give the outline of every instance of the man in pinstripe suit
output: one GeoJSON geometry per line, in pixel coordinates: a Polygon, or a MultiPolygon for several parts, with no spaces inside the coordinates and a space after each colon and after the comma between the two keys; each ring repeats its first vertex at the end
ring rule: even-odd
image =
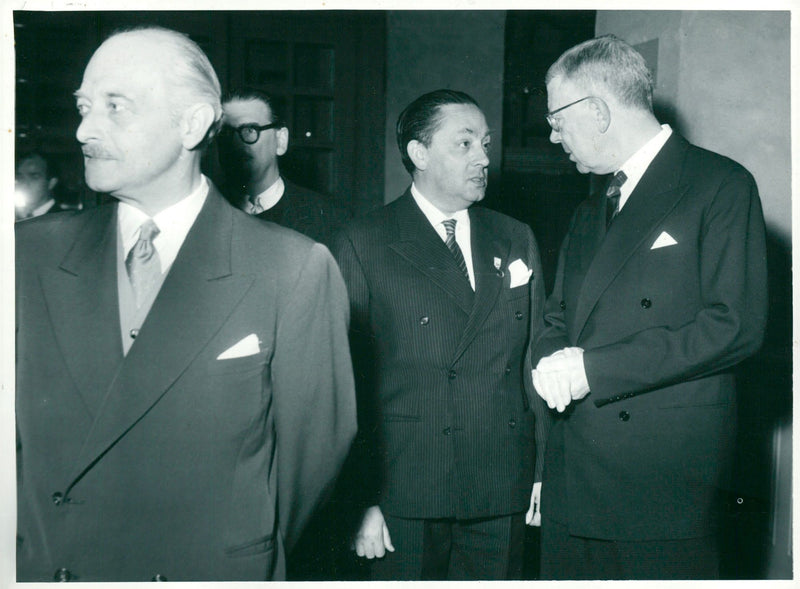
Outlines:
{"type": "Polygon", "coordinates": [[[414,182],[404,195],[384,208],[348,225],[334,241],[333,248],[348,287],[352,309],[351,343],[359,389],[360,438],[352,456],[364,510],[354,545],[357,554],[373,560],[372,577],[379,580],[466,579],[511,579],[521,577],[524,524],[537,516],[540,467],[548,421],[547,408],[532,389],[528,343],[541,329],[544,290],[537,246],[530,228],[503,215],[474,205],[485,196],[490,136],[485,117],[473,99],[460,91],[438,90],[421,96],[404,110],[397,123],[398,147],[414,182]]]}

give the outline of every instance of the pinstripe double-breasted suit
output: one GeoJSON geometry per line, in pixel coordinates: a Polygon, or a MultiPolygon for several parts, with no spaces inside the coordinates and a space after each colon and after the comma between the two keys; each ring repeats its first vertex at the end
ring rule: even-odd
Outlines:
{"type": "Polygon", "coordinates": [[[538,252],[534,237],[527,225],[479,206],[470,207],[471,245],[476,287],[474,293],[446,246],[407,190],[400,199],[348,225],[335,239],[332,248],[348,287],[351,305],[351,344],[359,393],[361,482],[366,505],[379,505],[384,513],[406,518],[480,518],[523,512],[528,508],[535,475],[541,468],[534,452],[543,453],[547,422],[546,407],[532,389],[528,343],[541,327],[544,289],[538,252]],[[519,259],[533,272],[529,282],[511,289],[509,264],[519,259]]]}

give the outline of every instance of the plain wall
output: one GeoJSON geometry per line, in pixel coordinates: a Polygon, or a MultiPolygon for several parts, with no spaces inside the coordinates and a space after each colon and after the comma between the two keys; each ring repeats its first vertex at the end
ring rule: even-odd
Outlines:
{"type": "Polygon", "coordinates": [[[412,181],[402,164],[395,137],[395,122],[405,106],[424,93],[441,88],[460,90],[469,94],[480,104],[492,132],[493,154],[489,169],[490,176],[498,174],[500,169],[503,92],[505,11],[388,11],[387,16],[386,115],[385,202],[389,202],[400,195],[412,181]]]}

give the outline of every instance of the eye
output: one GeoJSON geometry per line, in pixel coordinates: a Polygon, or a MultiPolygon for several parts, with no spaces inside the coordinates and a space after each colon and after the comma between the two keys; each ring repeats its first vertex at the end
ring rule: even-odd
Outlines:
{"type": "Polygon", "coordinates": [[[108,109],[113,113],[119,113],[125,111],[126,107],[121,101],[111,100],[108,104],[108,109]]]}
{"type": "Polygon", "coordinates": [[[87,103],[83,102],[77,102],[76,107],[80,116],[83,117],[87,115],[90,109],[89,105],[87,103]]]}

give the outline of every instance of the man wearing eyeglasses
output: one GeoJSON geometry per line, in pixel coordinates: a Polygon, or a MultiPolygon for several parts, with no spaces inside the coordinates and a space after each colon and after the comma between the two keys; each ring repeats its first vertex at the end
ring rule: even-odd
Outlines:
{"type": "Polygon", "coordinates": [[[226,178],[226,195],[233,203],[248,213],[293,229],[310,237],[316,241],[327,244],[335,230],[345,218],[343,211],[332,202],[331,198],[293,183],[280,174],[279,158],[287,152],[289,141],[289,130],[285,122],[276,115],[272,99],[264,93],[253,90],[235,94],[223,103],[224,124],[220,139],[220,159],[226,178]]]}
{"type": "Polygon", "coordinates": [[[558,415],[547,442],[542,499],[542,579],[710,579],[720,575],[716,534],[722,492],[727,486],[736,415],[733,367],[761,347],[766,317],[765,229],[757,189],[752,176],[736,162],[690,144],[656,119],[652,109],[652,82],[643,57],[619,38],[607,36],[585,42],[567,51],[550,67],[546,78],[552,143],[560,144],[581,173],[614,174],[606,189],[583,202],[575,212],[561,250],[554,288],[545,307],[546,328],[536,342],[533,358],[541,358],[532,376],[538,393],[558,415]]]}

